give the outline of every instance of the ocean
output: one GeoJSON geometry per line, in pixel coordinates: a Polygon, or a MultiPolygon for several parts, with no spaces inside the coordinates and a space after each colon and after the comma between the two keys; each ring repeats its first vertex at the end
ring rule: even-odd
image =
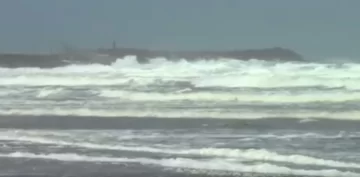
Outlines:
{"type": "Polygon", "coordinates": [[[138,64],[135,57],[128,56],[109,65],[95,64],[75,64],[54,68],[0,68],[0,176],[19,176],[114,177],[154,177],[169,176],[173,177],[222,176],[293,177],[360,177],[360,63],[283,62],[253,60],[245,61],[229,59],[186,61],[187,60],[170,61],[165,58],[156,58],[145,64],[138,64]]]}

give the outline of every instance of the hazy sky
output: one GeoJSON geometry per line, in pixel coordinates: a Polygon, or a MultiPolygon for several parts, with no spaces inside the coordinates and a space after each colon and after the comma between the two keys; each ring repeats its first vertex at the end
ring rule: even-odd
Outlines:
{"type": "Polygon", "coordinates": [[[0,52],[45,52],[59,50],[61,42],[66,42],[82,48],[110,47],[112,40],[116,40],[119,46],[155,48],[156,49],[241,49],[271,47],[276,46],[290,48],[304,55],[311,56],[360,57],[360,0],[0,0],[0,52]]]}

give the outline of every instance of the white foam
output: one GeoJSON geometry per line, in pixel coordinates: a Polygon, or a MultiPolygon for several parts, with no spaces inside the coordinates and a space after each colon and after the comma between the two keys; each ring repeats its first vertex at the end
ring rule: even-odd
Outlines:
{"type": "MultiPolygon", "coordinates": [[[[360,92],[329,91],[304,91],[296,93],[291,93],[284,91],[255,91],[249,92],[241,91],[231,92],[227,91],[217,92],[206,91],[196,92],[191,92],[191,88],[187,88],[168,93],[132,91],[118,89],[100,88],[88,88],[87,91],[98,95],[99,97],[110,98],[114,101],[116,100],[121,101],[144,102],[142,101],[160,102],[188,101],[197,102],[206,102],[219,103],[223,102],[230,103],[242,103],[249,104],[247,103],[266,104],[284,104],[307,103],[325,102],[330,103],[338,103],[350,101],[360,101],[360,92]]],[[[0,96],[6,97],[7,94],[15,94],[19,96],[25,93],[28,94],[34,93],[34,97],[41,98],[49,97],[60,94],[59,96],[63,97],[64,99],[73,97],[72,91],[68,91],[63,88],[57,88],[45,87],[40,89],[36,88],[26,89],[19,89],[15,91],[12,91],[8,89],[4,91],[4,94],[0,93],[0,96]]],[[[126,82],[133,83],[127,79],[123,84],[126,82]]],[[[30,101],[28,97],[23,97],[28,101],[30,101]]],[[[19,98],[15,99],[19,101],[19,98]]]]}
{"type": "Polygon", "coordinates": [[[313,176],[338,177],[342,176],[347,177],[359,176],[360,174],[355,173],[351,172],[344,172],[336,170],[313,170],[293,169],[285,167],[273,165],[265,163],[261,163],[253,165],[246,165],[239,163],[230,162],[225,160],[216,159],[206,160],[196,160],[183,158],[167,159],[159,159],[137,158],[130,159],[130,158],[103,157],[91,156],[87,156],[75,154],[36,154],[20,152],[13,153],[5,154],[0,154],[0,157],[15,158],[48,159],[62,161],[75,161],[100,162],[105,162],[132,163],[139,163],[147,165],[157,165],[166,167],[181,168],[197,169],[202,170],[216,170],[238,172],[276,174],[300,175],[313,176]]]}
{"type": "MultiPolygon", "coordinates": [[[[24,90],[15,93],[8,97],[1,95],[5,102],[0,105],[0,115],[63,115],[86,116],[119,117],[123,116],[134,117],[200,118],[225,118],[244,119],[290,117],[302,119],[313,118],[347,119],[360,120],[360,113],[354,105],[347,107],[348,111],[338,112],[342,107],[347,106],[342,102],[360,102],[360,93],[355,89],[360,89],[360,64],[352,63],[339,65],[331,64],[307,63],[282,63],[258,61],[242,61],[227,59],[222,59],[214,61],[202,60],[191,62],[183,60],[172,62],[162,58],[153,59],[149,64],[139,64],[132,55],[119,60],[108,66],[99,64],[83,65],[73,65],[51,69],[29,68],[20,68],[14,69],[0,68],[0,87],[6,87],[6,90],[13,89],[24,90]],[[300,103],[306,107],[311,107],[306,104],[316,102],[338,104],[326,111],[314,110],[289,110],[300,103]],[[266,110],[262,107],[256,110],[246,110],[240,106],[249,103],[258,105],[281,104],[292,104],[289,109],[266,110]],[[79,104],[66,107],[62,100],[71,99],[79,90],[66,92],[64,89],[81,86],[80,96],[77,100],[79,104]],[[194,85],[198,87],[218,86],[223,87],[255,87],[261,89],[238,89],[222,91],[208,91],[216,89],[194,88],[194,85]],[[263,89],[274,87],[302,87],[305,86],[337,87],[335,89],[327,89],[307,88],[292,90],[287,88],[275,89],[263,89]],[[63,98],[51,103],[38,98],[50,98],[54,95],[63,98]],[[194,105],[194,109],[183,109],[179,107],[190,102],[194,105]],[[156,92],[170,87],[171,93],[162,93],[156,92]],[[137,88],[141,86],[145,91],[125,90],[131,88],[137,88]],[[84,90],[95,93],[87,98],[87,94],[81,94],[84,90]],[[118,106],[125,102],[131,104],[130,108],[118,106]],[[39,91],[30,86],[39,86],[46,87],[39,91]],[[47,88],[53,85],[60,85],[57,89],[47,88]],[[206,108],[220,105],[216,109],[206,108]],[[182,87],[174,91],[179,86],[173,83],[178,83],[182,87]],[[240,109],[234,110],[235,104],[240,109]],[[125,87],[111,87],[120,85],[125,87]],[[179,108],[173,110],[171,106],[179,108]],[[112,88],[124,88],[122,90],[112,88]],[[200,110],[196,107],[204,108],[200,110]],[[144,111],[139,112],[139,108],[144,111]],[[25,107],[29,109],[20,109],[25,107]]],[[[321,109],[328,105],[321,104],[321,109]]]]}
{"type": "Polygon", "coordinates": [[[212,109],[202,110],[193,110],[189,109],[185,110],[167,110],[155,108],[142,108],[141,113],[137,107],[134,108],[110,110],[106,109],[101,109],[99,110],[87,108],[48,108],[16,109],[0,109],[0,115],[25,115],[38,116],[45,115],[68,116],[96,116],[106,118],[124,117],[141,118],[147,118],[151,117],[158,118],[198,118],[221,119],[252,119],[275,118],[282,118],[301,119],[308,118],[329,119],[352,120],[360,120],[360,111],[332,112],[299,110],[295,111],[291,110],[286,112],[278,112],[264,111],[260,110],[256,112],[243,110],[212,109]]]}
{"type": "Polygon", "coordinates": [[[85,65],[74,65],[51,69],[36,69],[20,68],[14,69],[4,68],[0,68],[0,83],[7,85],[109,85],[122,83],[124,79],[149,78],[180,80],[187,80],[193,82],[196,86],[207,87],[211,86],[232,87],[256,87],[260,88],[283,87],[302,87],[306,86],[343,87],[349,89],[360,89],[358,82],[360,81],[360,64],[352,63],[339,65],[333,64],[299,63],[280,63],[257,61],[242,61],[227,59],[222,59],[215,61],[210,61],[202,60],[194,62],[188,62],[184,60],[176,62],[170,62],[163,58],[152,59],[150,64],[138,64],[135,57],[130,56],[118,60],[109,66],[97,64],[85,65]]]}
{"type": "Polygon", "coordinates": [[[44,137],[51,136],[52,138],[67,137],[76,137],[86,135],[94,135],[92,136],[86,136],[85,139],[90,138],[95,138],[99,137],[106,138],[114,138],[114,137],[118,140],[147,139],[155,139],[174,138],[178,139],[209,138],[229,138],[233,139],[240,140],[244,138],[259,139],[281,139],[285,140],[296,139],[319,139],[360,138],[360,132],[345,132],[343,131],[325,134],[317,133],[281,133],[271,133],[259,134],[239,132],[217,132],[219,131],[211,132],[203,132],[195,133],[185,132],[161,131],[159,132],[155,130],[103,130],[99,131],[93,130],[68,130],[64,131],[60,130],[56,131],[52,130],[51,131],[43,130],[30,130],[8,129],[0,129],[0,140],[14,140],[29,141],[36,137],[44,137]]]}
{"type": "MultiPolygon", "coordinates": [[[[100,91],[100,96],[105,97],[113,98],[117,98],[122,100],[141,101],[179,101],[183,100],[192,101],[206,101],[219,102],[223,101],[240,102],[248,103],[248,102],[271,103],[298,103],[321,102],[333,102],[356,101],[360,101],[360,92],[350,93],[341,92],[335,91],[323,92],[308,92],[303,93],[291,94],[287,92],[276,91],[270,92],[264,92],[242,93],[217,92],[213,93],[211,92],[207,92],[181,93],[184,91],[174,93],[138,92],[127,91],[119,90],[109,90],[105,89],[100,91]]],[[[188,89],[184,90],[188,92],[188,89]]]]}
{"type": "Polygon", "coordinates": [[[236,149],[229,149],[223,148],[225,149],[213,148],[205,148],[207,149],[193,150],[189,150],[190,153],[198,153],[202,155],[211,156],[230,157],[234,158],[235,157],[255,160],[270,161],[282,162],[299,164],[306,165],[312,165],[329,166],[334,167],[355,168],[360,168],[360,164],[341,162],[330,160],[319,159],[317,158],[294,154],[295,155],[282,155],[274,152],[270,152],[264,149],[250,149],[246,150],[236,149]]]}
{"type": "Polygon", "coordinates": [[[120,85],[133,84],[134,86],[139,85],[146,85],[154,82],[155,78],[129,78],[131,77],[126,78],[119,76],[113,75],[115,76],[109,76],[109,78],[105,77],[106,76],[100,77],[102,76],[87,74],[89,75],[63,75],[65,76],[57,75],[47,75],[35,75],[34,76],[28,75],[23,75],[12,77],[0,77],[0,81],[2,85],[15,86],[90,86],[103,86],[120,85]]]}
{"type": "Polygon", "coordinates": [[[56,89],[48,88],[45,88],[41,89],[38,93],[36,97],[41,98],[47,97],[51,95],[53,95],[59,93],[64,89],[60,88],[54,88],[56,89]]]}

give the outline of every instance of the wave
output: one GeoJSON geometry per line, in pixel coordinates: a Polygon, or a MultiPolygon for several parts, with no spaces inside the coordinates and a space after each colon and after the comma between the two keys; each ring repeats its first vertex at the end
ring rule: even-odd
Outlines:
{"type": "Polygon", "coordinates": [[[323,102],[337,102],[356,101],[360,101],[360,92],[347,93],[336,91],[330,91],[326,92],[322,91],[312,91],[296,93],[291,93],[284,91],[251,92],[229,92],[222,92],[218,93],[210,92],[191,92],[191,89],[181,90],[174,93],[167,93],[145,92],[139,92],[116,90],[111,90],[105,89],[98,92],[100,92],[99,96],[103,97],[112,98],[117,98],[122,100],[139,101],[214,101],[218,102],[225,101],[247,103],[251,102],[268,103],[300,103],[323,102]]]}
{"type": "Polygon", "coordinates": [[[50,96],[56,94],[58,94],[64,90],[61,88],[52,89],[46,88],[44,88],[40,90],[36,96],[36,97],[41,98],[49,97],[50,96]]]}
{"type": "Polygon", "coordinates": [[[230,119],[245,119],[279,118],[306,119],[310,118],[325,119],[350,120],[359,120],[360,115],[360,111],[346,111],[340,112],[308,110],[302,110],[294,111],[292,110],[280,112],[275,112],[266,110],[264,111],[260,110],[256,111],[248,110],[213,109],[201,110],[192,110],[188,109],[184,110],[166,110],[162,108],[141,108],[141,113],[139,110],[139,106],[131,109],[123,109],[117,108],[116,110],[102,109],[80,108],[34,108],[28,109],[6,108],[0,109],[0,115],[15,115],[38,116],[48,115],[61,116],[82,116],[111,117],[121,117],[144,118],[197,118],[230,119]]]}
{"type": "Polygon", "coordinates": [[[310,118],[350,119],[357,120],[360,114],[356,107],[360,100],[360,64],[352,63],[337,64],[315,63],[275,62],[253,60],[243,61],[227,59],[211,60],[199,60],[191,62],[184,60],[170,61],[165,58],[157,58],[146,64],[139,64],[134,57],[130,56],[117,60],[110,65],[95,64],[73,65],[49,69],[35,68],[0,68],[0,97],[5,102],[1,104],[0,115],[59,115],[121,117],[125,116],[136,117],[203,118],[233,118],[238,119],[291,117],[303,119],[310,118]],[[66,101],[74,101],[74,104],[65,105],[66,101]],[[144,112],[139,112],[139,108],[144,112]]]}
{"type": "Polygon", "coordinates": [[[85,142],[73,142],[65,141],[57,139],[50,139],[38,137],[9,136],[0,136],[0,140],[12,140],[36,143],[75,147],[80,147],[90,149],[100,149],[113,150],[126,151],[145,152],[165,154],[176,155],[197,155],[216,158],[217,157],[229,158],[233,159],[249,161],[255,161],[253,160],[268,162],[278,162],[294,164],[301,165],[310,165],[331,167],[350,168],[356,168],[360,169],[360,164],[353,163],[349,162],[343,162],[332,160],[321,159],[313,157],[303,155],[293,154],[288,155],[284,155],[274,152],[269,151],[265,149],[240,149],[218,148],[185,149],[168,149],[152,147],[136,146],[127,146],[116,144],[107,145],[105,144],[97,144],[85,142]]]}
{"type": "Polygon", "coordinates": [[[360,81],[360,64],[353,63],[337,64],[305,63],[286,62],[286,63],[269,62],[253,60],[249,61],[245,61],[222,59],[214,61],[204,60],[189,62],[185,60],[181,60],[177,62],[169,61],[164,58],[153,59],[149,64],[141,64],[137,63],[136,58],[130,56],[122,59],[118,59],[111,65],[92,64],[86,65],[73,65],[51,69],[29,68],[18,68],[14,69],[6,68],[0,68],[0,82],[3,85],[23,85],[36,86],[57,85],[68,86],[91,85],[112,85],[127,84],[131,82],[139,84],[147,84],[152,83],[156,80],[169,81],[189,81],[196,87],[248,87],[267,88],[290,87],[320,87],[333,88],[360,89],[358,82],[360,81]]]}
{"type": "Polygon", "coordinates": [[[121,89],[97,88],[91,88],[78,90],[55,87],[45,87],[41,88],[36,88],[19,90],[7,89],[1,89],[0,97],[6,98],[10,96],[16,96],[27,95],[25,105],[28,101],[32,105],[30,98],[37,99],[42,99],[61,98],[70,100],[76,97],[77,99],[82,98],[85,100],[90,100],[90,96],[109,99],[121,102],[129,101],[134,102],[182,102],[218,102],[216,103],[227,102],[237,104],[259,103],[266,104],[287,104],[310,103],[336,103],[360,101],[360,92],[347,92],[334,90],[332,91],[326,91],[320,90],[295,92],[283,91],[225,91],[198,91],[190,88],[180,89],[171,89],[166,92],[160,92],[155,90],[150,92],[145,90],[133,91],[125,88],[121,89]]]}
{"type": "Polygon", "coordinates": [[[37,154],[21,152],[17,152],[13,153],[5,154],[0,154],[0,157],[15,158],[45,159],[63,161],[80,161],[91,162],[124,163],[138,163],[148,165],[157,165],[165,167],[180,168],[190,169],[205,170],[213,170],[224,171],[248,173],[256,173],[298,175],[315,176],[338,177],[342,176],[346,177],[359,176],[359,174],[352,172],[344,172],[336,170],[314,170],[292,169],[287,167],[268,164],[266,163],[261,163],[253,165],[247,165],[239,163],[235,163],[224,160],[215,159],[203,161],[183,158],[165,159],[132,158],[107,157],[89,156],[74,154],[37,154]]]}
{"type": "MultiPolygon", "coordinates": [[[[336,131],[332,133],[307,133],[296,132],[288,133],[283,132],[273,133],[266,133],[262,134],[256,133],[246,133],[236,134],[232,131],[226,130],[227,131],[221,130],[213,132],[203,131],[199,133],[183,132],[182,130],[178,131],[170,130],[172,131],[166,131],[165,135],[163,130],[101,130],[102,133],[100,137],[106,138],[110,138],[115,136],[117,140],[151,139],[172,138],[178,138],[182,139],[193,138],[235,138],[270,139],[288,140],[299,139],[333,139],[360,138],[360,132],[354,132],[336,131]],[[122,136],[117,136],[120,134],[122,136]]],[[[63,137],[74,138],[74,136],[94,133],[94,130],[75,130],[59,131],[37,130],[30,130],[8,129],[0,129],[1,134],[0,136],[0,140],[11,140],[28,141],[32,141],[32,136],[46,136],[50,135],[54,137],[51,138],[61,138],[63,137]]],[[[42,142],[38,138],[35,142],[39,141],[42,142]]]]}

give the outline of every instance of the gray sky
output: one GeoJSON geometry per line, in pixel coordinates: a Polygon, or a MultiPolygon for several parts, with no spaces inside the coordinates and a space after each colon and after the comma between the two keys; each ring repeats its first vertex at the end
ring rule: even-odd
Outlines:
{"type": "Polygon", "coordinates": [[[307,56],[346,57],[360,57],[360,0],[354,0],[0,0],[0,52],[45,52],[59,50],[62,41],[83,48],[110,47],[112,40],[117,40],[118,46],[131,47],[140,47],[158,49],[192,49],[239,49],[258,48],[278,46],[292,49],[307,56]]]}

